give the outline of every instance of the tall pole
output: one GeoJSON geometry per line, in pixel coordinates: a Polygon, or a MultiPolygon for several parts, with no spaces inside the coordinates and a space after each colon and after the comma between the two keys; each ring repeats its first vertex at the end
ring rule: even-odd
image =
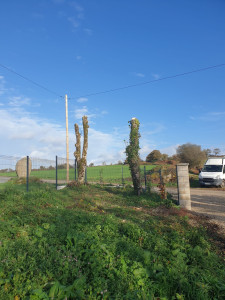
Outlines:
{"type": "Polygon", "coordinates": [[[66,156],[67,172],[67,178],[66,180],[68,184],[69,182],[69,147],[68,132],[68,104],[67,93],[65,96],[65,100],[66,116],[66,156]]]}

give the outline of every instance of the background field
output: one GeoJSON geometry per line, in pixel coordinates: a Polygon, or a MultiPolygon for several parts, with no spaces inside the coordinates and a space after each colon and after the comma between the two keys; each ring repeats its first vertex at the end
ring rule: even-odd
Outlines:
{"type": "MultiPolygon", "coordinates": [[[[109,165],[105,166],[101,166],[87,167],[87,182],[113,183],[121,184],[124,183],[131,183],[131,176],[130,171],[128,165],[109,165]]],[[[39,178],[44,179],[55,180],[56,176],[56,170],[32,170],[30,176],[39,178]]],[[[66,169],[62,169],[58,168],[58,180],[66,180],[66,169]]],[[[15,171],[11,172],[4,172],[4,173],[0,171],[0,176],[15,177],[17,176],[15,171]]],[[[69,172],[69,176],[70,180],[75,180],[75,168],[70,168],[69,172]]],[[[154,165],[145,165],[146,171],[151,170],[156,166],[154,165]]],[[[141,173],[144,181],[144,165],[140,165],[141,173]]]]}

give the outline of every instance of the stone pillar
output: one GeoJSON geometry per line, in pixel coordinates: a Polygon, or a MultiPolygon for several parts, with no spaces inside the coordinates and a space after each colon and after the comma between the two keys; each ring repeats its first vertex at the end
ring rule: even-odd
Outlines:
{"type": "Polygon", "coordinates": [[[190,187],[189,176],[188,165],[190,164],[186,163],[179,163],[181,164],[177,164],[177,179],[178,197],[178,202],[181,207],[186,209],[191,210],[191,206],[190,187]]]}
{"type": "Polygon", "coordinates": [[[30,174],[32,167],[32,163],[30,157],[29,160],[29,173],[28,175],[27,172],[27,157],[25,157],[21,159],[16,163],[16,172],[18,177],[21,178],[25,178],[28,176],[26,175],[30,176],[30,174]]]}

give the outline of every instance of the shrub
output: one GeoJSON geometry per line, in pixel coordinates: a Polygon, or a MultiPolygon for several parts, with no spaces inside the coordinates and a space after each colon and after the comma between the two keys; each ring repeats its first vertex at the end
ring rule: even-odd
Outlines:
{"type": "Polygon", "coordinates": [[[198,168],[202,167],[203,164],[207,157],[206,154],[206,152],[201,150],[201,146],[199,145],[188,143],[182,145],[177,148],[177,155],[181,163],[189,163],[190,168],[194,168],[194,167],[198,168]]]}
{"type": "Polygon", "coordinates": [[[160,151],[158,150],[153,150],[151,153],[150,152],[146,158],[146,162],[154,162],[161,159],[162,157],[162,155],[160,151]]]}

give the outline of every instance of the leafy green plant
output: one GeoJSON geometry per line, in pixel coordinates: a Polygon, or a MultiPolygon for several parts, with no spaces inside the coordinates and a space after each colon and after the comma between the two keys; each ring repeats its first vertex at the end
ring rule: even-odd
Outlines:
{"type": "Polygon", "coordinates": [[[160,198],[158,194],[143,194],[138,198],[131,187],[117,188],[113,187],[73,185],[68,188],[58,191],[46,184],[40,184],[38,189],[25,193],[21,185],[11,184],[4,190],[0,191],[0,299],[124,299],[223,299],[225,295],[225,267],[223,261],[213,250],[204,228],[196,228],[189,225],[187,218],[167,214],[170,210],[160,198]],[[161,216],[153,213],[157,211],[163,210],[161,216]]]}

